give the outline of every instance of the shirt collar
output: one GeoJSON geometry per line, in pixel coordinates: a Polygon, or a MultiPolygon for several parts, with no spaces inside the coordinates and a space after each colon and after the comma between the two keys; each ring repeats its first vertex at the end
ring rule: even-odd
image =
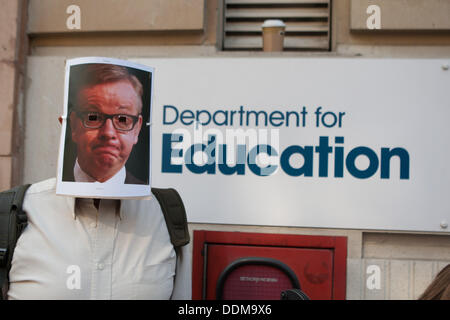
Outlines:
{"type": "MultiPolygon", "coordinates": [[[[87,182],[100,183],[90,176],[84,171],[80,167],[77,159],[75,163],[74,170],[74,177],[76,182],[87,182]]],[[[115,175],[108,180],[102,183],[105,184],[111,184],[109,183],[118,184],[124,184],[126,177],[126,170],[123,166],[122,169],[118,171],[115,175]]],[[[69,206],[75,220],[76,218],[77,205],[82,201],[94,201],[90,198],[78,198],[70,197],[68,201],[69,201],[69,206]]],[[[118,200],[116,209],[116,213],[120,219],[122,218],[121,209],[121,200],[118,200]]]]}
{"type": "MultiPolygon", "coordinates": [[[[93,203],[93,199],[89,198],[83,198],[67,197],[68,205],[72,214],[74,220],[76,220],[77,212],[77,205],[79,205],[84,201],[92,201],[93,203]]],[[[123,214],[122,213],[122,200],[118,199],[111,199],[116,201],[115,214],[118,215],[119,219],[122,219],[123,214]]]]}
{"type": "Polygon", "coordinates": [[[67,203],[67,204],[69,207],[69,209],[73,216],[73,219],[76,219],[75,204],[77,198],[73,197],[66,197],[67,203]]]}
{"type": "MultiPolygon", "coordinates": [[[[74,177],[76,182],[87,182],[102,183],[97,181],[89,175],[79,166],[78,159],[77,159],[75,163],[74,170],[74,177]]],[[[123,184],[125,183],[126,175],[126,170],[124,165],[115,175],[103,183],[104,184],[123,184]]]]}

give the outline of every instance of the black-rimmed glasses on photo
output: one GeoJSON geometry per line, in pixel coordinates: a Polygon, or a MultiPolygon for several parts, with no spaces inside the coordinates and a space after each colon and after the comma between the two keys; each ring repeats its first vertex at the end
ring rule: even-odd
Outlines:
{"type": "Polygon", "coordinates": [[[74,111],[81,120],[84,127],[90,129],[97,129],[103,126],[107,119],[111,119],[114,127],[116,130],[125,131],[131,131],[139,120],[139,116],[136,116],[124,114],[106,114],[98,112],[86,112],[74,111]]]}

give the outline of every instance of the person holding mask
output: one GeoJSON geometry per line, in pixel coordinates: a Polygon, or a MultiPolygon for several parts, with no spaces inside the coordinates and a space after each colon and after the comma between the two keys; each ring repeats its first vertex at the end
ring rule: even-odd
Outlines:
{"type": "Polygon", "coordinates": [[[138,184],[147,184],[138,179],[125,169],[125,165],[134,147],[137,143],[143,121],[142,114],[142,85],[136,77],[130,74],[125,67],[111,64],[91,64],[84,68],[74,77],[76,81],[71,87],[71,98],[76,100],[70,109],[70,123],[72,140],[76,145],[77,157],[73,170],[73,175],[67,177],[64,181],[138,184]]]}

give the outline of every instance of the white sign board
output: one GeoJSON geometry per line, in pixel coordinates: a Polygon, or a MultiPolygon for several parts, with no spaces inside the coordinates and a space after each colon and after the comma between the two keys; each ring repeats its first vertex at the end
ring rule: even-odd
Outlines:
{"type": "Polygon", "coordinates": [[[449,167],[450,105],[448,94],[450,86],[450,72],[441,67],[449,61],[420,59],[271,58],[139,59],[135,61],[155,68],[155,91],[152,124],[152,186],[177,188],[183,198],[190,222],[253,225],[449,232],[445,226],[450,220],[450,171],[449,167]]]}

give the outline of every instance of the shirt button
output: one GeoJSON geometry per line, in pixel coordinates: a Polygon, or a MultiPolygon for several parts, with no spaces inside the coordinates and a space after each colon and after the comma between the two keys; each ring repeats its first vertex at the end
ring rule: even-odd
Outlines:
{"type": "Polygon", "coordinates": [[[97,264],[97,269],[102,270],[104,269],[104,265],[102,263],[98,263],[100,264],[97,264]]]}

